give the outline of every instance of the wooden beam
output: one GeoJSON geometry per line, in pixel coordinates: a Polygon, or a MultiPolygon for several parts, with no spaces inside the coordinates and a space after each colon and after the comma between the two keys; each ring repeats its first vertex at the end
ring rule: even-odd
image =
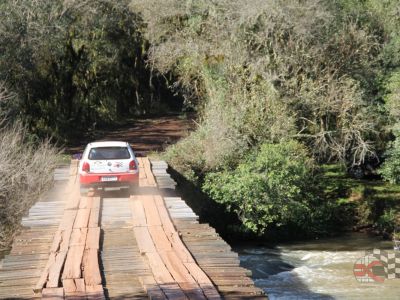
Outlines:
{"type": "Polygon", "coordinates": [[[80,279],[74,279],[75,285],[76,287],[76,291],[79,292],[84,292],[86,291],[85,282],[83,278],[78,278],[80,279]]]}
{"type": "Polygon", "coordinates": [[[71,246],[68,252],[66,261],[64,266],[64,270],[62,275],[62,279],[74,279],[81,278],[81,267],[84,249],[84,246],[71,246]]]}
{"type": "Polygon", "coordinates": [[[83,209],[88,208],[88,209],[92,208],[93,198],[94,197],[81,197],[79,204],[79,209],[83,209]]]}
{"type": "Polygon", "coordinates": [[[94,227],[88,229],[87,237],[85,245],[85,249],[93,249],[97,250],[99,249],[100,239],[100,231],[101,233],[100,227],[94,227]]]}
{"type": "Polygon", "coordinates": [[[133,217],[133,225],[134,227],[147,226],[147,224],[146,215],[142,204],[140,200],[139,196],[131,196],[130,205],[133,217]]]}
{"type": "Polygon", "coordinates": [[[146,258],[147,256],[154,278],[158,285],[174,283],[175,282],[173,278],[163,262],[158,252],[149,252],[147,253],[146,254],[146,258]]]}
{"type": "Polygon", "coordinates": [[[156,187],[157,185],[155,181],[154,175],[153,174],[151,170],[151,166],[148,157],[144,157],[142,161],[143,161],[145,171],[148,184],[150,186],[156,187]]]}
{"type": "Polygon", "coordinates": [[[97,206],[97,208],[91,208],[90,211],[90,215],[88,225],[89,228],[94,228],[99,226],[99,220],[100,210],[97,206]]]}
{"type": "Polygon", "coordinates": [[[77,288],[74,279],[64,279],[63,278],[62,283],[65,293],[69,293],[76,292],[77,288]]]}
{"type": "Polygon", "coordinates": [[[84,253],[82,268],[83,266],[83,277],[85,281],[86,286],[92,286],[101,285],[102,281],[100,271],[98,257],[98,253],[97,249],[87,249],[84,253]]]}
{"type": "Polygon", "coordinates": [[[77,211],[78,210],[66,210],[65,209],[64,214],[59,226],[59,230],[66,230],[72,228],[76,217],[77,211]]]}
{"type": "Polygon", "coordinates": [[[46,286],[48,288],[54,288],[59,287],[60,276],[61,270],[64,264],[66,257],[67,253],[66,251],[62,251],[57,253],[56,252],[55,263],[50,266],[48,280],[46,286]]]}
{"type": "Polygon", "coordinates": [[[88,208],[84,209],[78,209],[75,221],[73,225],[73,228],[84,228],[88,226],[88,224],[90,213],[90,209],[86,209],[88,208]]]}
{"type": "Polygon", "coordinates": [[[74,228],[72,231],[71,237],[70,238],[69,247],[76,246],[84,246],[86,242],[87,235],[88,229],[86,228],[74,228]]]}
{"type": "Polygon", "coordinates": [[[171,251],[172,249],[172,245],[170,241],[168,239],[162,227],[163,226],[150,226],[152,227],[148,227],[149,232],[152,238],[153,242],[158,250],[159,251],[171,251]]]}
{"type": "Polygon", "coordinates": [[[40,277],[33,290],[36,293],[40,293],[45,285],[48,279],[49,270],[51,266],[55,263],[56,258],[56,254],[54,253],[50,253],[47,263],[40,277]]]}
{"type": "Polygon", "coordinates": [[[53,300],[59,300],[64,299],[64,289],[62,288],[44,288],[42,292],[42,299],[53,300]]]}
{"type": "Polygon", "coordinates": [[[140,200],[144,208],[146,216],[147,224],[149,226],[160,226],[162,225],[159,213],[158,212],[154,199],[152,195],[141,196],[140,200]]]}
{"type": "Polygon", "coordinates": [[[147,227],[134,227],[133,229],[135,234],[139,249],[140,253],[143,254],[148,253],[152,253],[156,252],[156,249],[147,227]]]}

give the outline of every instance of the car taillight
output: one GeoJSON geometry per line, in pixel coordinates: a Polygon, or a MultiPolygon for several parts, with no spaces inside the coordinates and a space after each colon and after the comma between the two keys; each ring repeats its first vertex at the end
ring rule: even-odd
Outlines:
{"type": "Polygon", "coordinates": [[[88,162],[84,162],[82,167],[82,171],[86,172],[90,172],[90,166],[88,162]]]}
{"type": "Polygon", "coordinates": [[[136,170],[136,164],[135,160],[131,160],[133,161],[130,161],[129,166],[129,170],[136,170]]]}

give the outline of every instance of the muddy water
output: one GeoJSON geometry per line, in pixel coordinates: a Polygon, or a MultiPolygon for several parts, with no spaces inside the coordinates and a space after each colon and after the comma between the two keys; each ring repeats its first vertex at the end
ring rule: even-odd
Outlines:
{"type": "Polygon", "coordinates": [[[370,237],[364,234],[356,234],[352,233],[338,238],[334,238],[288,244],[280,244],[273,247],[265,246],[247,245],[234,248],[239,252],[242,265],[247,268],[252,270],[256,285],[264,289],[268,295],[270,299],[381,299],[400,299],[400,279],[386,280],[382,283],[359,283],[353,273],[354,262],[365,256],[365,251],[375,248],[392,250],[394,245],[389,241],[383,241],[375,237],[370,237]]]}

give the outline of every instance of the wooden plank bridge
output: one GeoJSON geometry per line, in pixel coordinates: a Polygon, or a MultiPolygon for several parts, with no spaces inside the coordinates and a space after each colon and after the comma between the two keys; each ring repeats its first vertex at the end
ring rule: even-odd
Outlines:
{"type": "Polygon", "coordinates": [[[29,211],[29,215],[22,220],[23,229],[15,239],[11,251],[0,263],[0,299],[214,299],[267,299],[262,290],[254,286],[251,276],[251,272],[241,267],[238,256],[222,238],[207,224],[200,224],[197,217],[186,203],[174,193],[175,183],[166,171],[168,166],[163,161],[150,161],[147,157],[139,158],[139,188],[134,193],[110,191],[90,192],[85,196],[80,196],[77,178],[77,161],[72,161],[70,168],[56,169],[54,188],[35,204],[29,211]]]}

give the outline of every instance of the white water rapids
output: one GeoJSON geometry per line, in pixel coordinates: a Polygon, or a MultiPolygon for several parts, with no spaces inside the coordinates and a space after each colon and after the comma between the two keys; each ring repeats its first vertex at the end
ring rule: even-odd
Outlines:
{"type": "Polygon", "coordinates": [[[242,266],[252,270],[256,285],[264,289],[271,299],[367,299],[392,300],[400,299],[400,279],[385,280],[384,283],[361,283],[357,281],[353,273],[353,267],[356,261],[365,255],[365,251],[375,248],[392,250],[392,243],[369,237],[363,234],[352,234],[337,238],[325,239],[292,244],[283,244],[272,247],[250,245],[237,247],[235,250],[239,252],[242,266]]]}

